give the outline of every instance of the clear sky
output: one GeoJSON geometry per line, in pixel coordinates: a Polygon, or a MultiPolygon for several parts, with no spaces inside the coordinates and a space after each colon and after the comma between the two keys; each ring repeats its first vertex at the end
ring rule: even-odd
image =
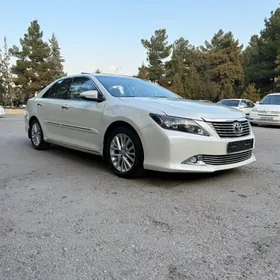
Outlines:
{"type": "Polygon", "coordinates": [[[201,45],[206,40],[210,40],[214,34],[221,28],[225,31],[232,31],[242,44],[247,45],[251,35],[258,33],[264,27],[264,18],[270,16],[270,11],[279,7],[279,0],[148,0],[83,0],[79,1],[67,0],[25,0],[2,0],[0,5],[1,9],[0,22],[0,30],[1,46],[3,41],[3,36],[7,37],[8,45],[19,44],[19,38],[23,36],[32,20],[37,19],[44,33],[45,40],[51,37],[52,32],[55,33],[60,44],[62,53],[65,59],[65,70],[70,74],[86,71],[94,72],[98,67],[105,72],[117,72],[123,74],[136,74],[138,66],[146,59],[145,49],[141,46],[141,38],[149,39],[155,30],[161,28],[167,29],[170,43],[182,36],[195,45],[201,45]]]}

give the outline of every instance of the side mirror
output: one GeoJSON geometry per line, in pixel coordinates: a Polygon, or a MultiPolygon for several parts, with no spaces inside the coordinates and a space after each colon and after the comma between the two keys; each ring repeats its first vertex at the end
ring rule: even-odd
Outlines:
{"type": "Polygon", "coordinates": [[[245,105],[239,105],[239,108],[242,109],[247,108],[245,105]]]}
{"type": "Polygon", "coordinates": [[[103,98],[101,98],[100,99],[99,94],[97,90],[88,90],[90,91],[85,91],[80,93],[80,98],[84,100],[99,101],[103,101],[103,98]]]}
{"type": "Polygon", "coordinates": [[[254,104],[257,105],[259,104],[259,101],[258,101],[254,104]]]}

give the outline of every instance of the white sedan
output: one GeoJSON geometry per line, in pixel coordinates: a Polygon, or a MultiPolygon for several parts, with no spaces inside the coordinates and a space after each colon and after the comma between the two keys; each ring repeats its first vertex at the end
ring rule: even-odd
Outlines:
{"type": "Polygon", "coordinates": [[[272,93],[267,95],[266,95],[255,107],[250,114],[249,119],[252,125],[271,125],[280,126],[280,93],[272,93]]]}
{"type": "Polygon", "coordinates": [[[4,117],[5,116],[5,112],[3,107],[0,105],[0,117],[4,117]]]}
{"type": "Polygon", "coordinates": [[[219,105],[228,106],[239,110],[243,112],[248,117],[251,112],[255,106],[255,105],[251,100],[245,99],[221,99],[217,104],[219,105]]]}
{"type": "Polygon", "coordinates": [[[34,148],[38,150],[46,149],[52,143],[102,156],[109,164],[115,174],[125,178],[133,178],[145,169],[167,172],[212,172],[240,167],[256,161],[253,152],[255,144],[255,138],[250,125],[243,113],[233,109],[197,101],[190,101],[182,98],[170,91],[153,83],[131,77],[112,75],[82,73],[78,75],[68,76],[57,80],[45,88],[35,97],[29,100],[25,112],[25,123],[26,131],[34,148]]]}

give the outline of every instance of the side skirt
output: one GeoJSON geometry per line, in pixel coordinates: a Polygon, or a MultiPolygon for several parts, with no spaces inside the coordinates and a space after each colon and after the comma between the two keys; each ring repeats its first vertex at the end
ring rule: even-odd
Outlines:
{"type": "Polygon", "coordinates": [[[101,156],[102,156],[102,153],[91,149],[80,147],[82,146],[70,145],[72,144],[67,144],[63,142],[51,139],[45,139],[46,142],[60,146],[68,148],[79,151],[96,155],[101,156]]]}

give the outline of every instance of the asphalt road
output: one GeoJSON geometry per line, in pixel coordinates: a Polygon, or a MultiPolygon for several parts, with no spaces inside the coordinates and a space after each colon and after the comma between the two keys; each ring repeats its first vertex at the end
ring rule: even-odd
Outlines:
{"type": "Polygon", "coordinates": [[[0,279],[7,280],[42,279],[60,280],[109,279],[177,280],[188,279],[233,279],[272,280],[280,278],[280,129],[254,127],[257,143],[255,152],[257,162],[247,167],[211,175],[171,175],[150,172],[146,177],[135,180],[120,179],[111,174],[99,158],[55,146],[46,151],[37,151],[33,149],[25,134],[23,116],[7,116],[0,120],[0,279]]]}

